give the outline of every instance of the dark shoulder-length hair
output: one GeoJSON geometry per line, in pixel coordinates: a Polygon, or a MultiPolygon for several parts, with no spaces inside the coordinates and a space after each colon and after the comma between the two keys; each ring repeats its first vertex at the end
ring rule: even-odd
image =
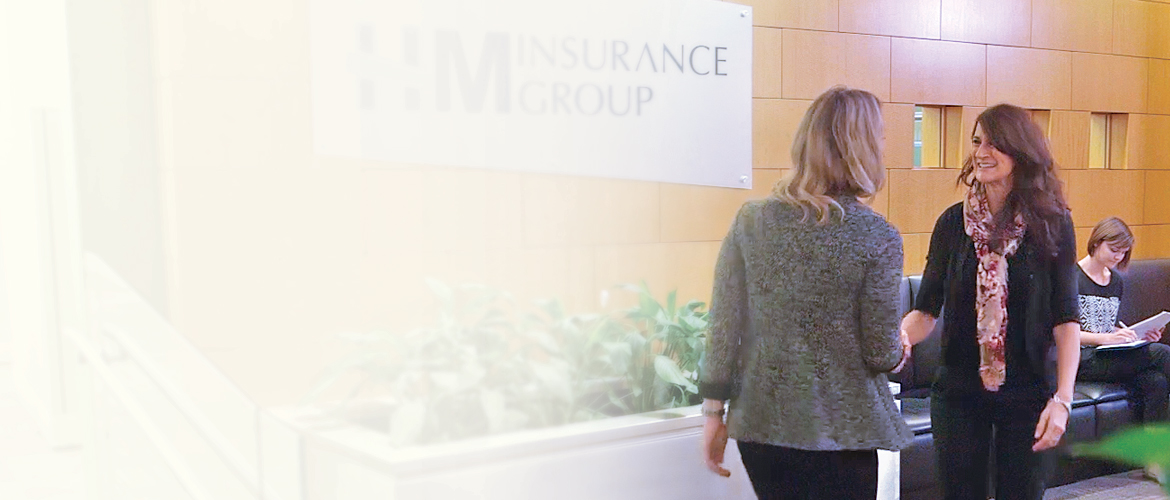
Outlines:
{"type": "MultiPolygon", "coordinates": [[[[991,232],[991,248],[999,249],[1016,214],[1021,215],[1029,233],[1051,256],[1057,253],[1061,236],[1061,225],[1068,208],[1045,135],[1026,110],[1010,104],[998,104],[987,109],[978,116],[976,126],[981,127],[990,145],[1013,159],[1012,186],[1002,210],[996,215],[991,232]]],[[[964,159],[957,183],[976,189],[982,189],[975,177],[974,149],[964,159]]]]}

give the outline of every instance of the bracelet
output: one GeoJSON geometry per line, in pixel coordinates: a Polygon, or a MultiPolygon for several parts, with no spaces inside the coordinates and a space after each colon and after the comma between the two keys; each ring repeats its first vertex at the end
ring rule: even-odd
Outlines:
{"type": "Polygon", "coordinates": [[[708,417],[717,417],[722,418],[725,413],[725,408],[721,407],[717,409],[711,409],[704,406],[701,410],[703,416],[708,417]]]}
{"type": "Polygon", "coordinates": [[[1061,399],[1057,394],[1053,394],[1051,400],[1065,407],[1070,416],[1071,416],[1072,405],[1071,401],[1065,401],[1061,399]]]}

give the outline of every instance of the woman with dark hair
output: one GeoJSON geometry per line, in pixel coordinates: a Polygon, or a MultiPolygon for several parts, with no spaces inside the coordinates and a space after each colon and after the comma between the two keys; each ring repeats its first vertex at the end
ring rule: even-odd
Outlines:
{"type": "MultiPolygon", "coordinates": [[[[1092,382],[1125,382],[1138,394],[1138,413],[1146,423],[1167,420],[1170,409],[1170,346],[1158,343],[1130,348],[1100,349],[1097,347],[1128,343],[1139,339],[1137,333],[1118,322],[1118,312],[1124,292],[1122,277],[1113,270],[1124,270],[1129,262],[1135,239],[1129,227],[1120,218],[1110,217],[1099,222],[1092,231],[1087,245],[1088,255],[1079,261],[1078,285],[1080,308],[1080,322],[1081,360],[1077,379],[1092,382]]],[[[1149,332],[1142,340],[1157,342],[1164,332],[1160,330],[1149,332]]]]}
{"type": "Polygon", "coordinates": [[[876,497],[878,472],[877,449],[899,450],[911,437],[889,391],[886,373],[903,365],[905,352],[898,330],[898,289],[902,275],[902,240],[896,229],[860,200],[875,195],[886,177],[881,155],[883,125],[879,100],[869,92],[835,86],[816,99],[806,112],[792,143],[793,171],[776,186],[773,197],[744,204],[724,240],[716,266],[708,343],[699,388],[704,400],[704,455],[709,469],[725,477],[730,473],[720,466],[729,432],[735,439],[752,486],[761,500],[781,499],[872,500],[876,497]]]}
{"type": "Polygon", "coordinates": [[[957,182],[968,187],[965,200],[947,209],[939,218],[933,232],[915,309],[902,320],[902,329],[913,345],[928,337],[942,311],[942,363],[932,388],[931,419],[940,475],[946,499],[987,499],[990,446],[995,448],[995,498],[1041,500],[1045,489],[1047,457],[1043,451],[1056,446],[1067,427],[1079,354],[1075,235],[1046,139],[1025,109],[1001,103],[980,113],[973,132],[972,150],[964,162],[957,182]]]}

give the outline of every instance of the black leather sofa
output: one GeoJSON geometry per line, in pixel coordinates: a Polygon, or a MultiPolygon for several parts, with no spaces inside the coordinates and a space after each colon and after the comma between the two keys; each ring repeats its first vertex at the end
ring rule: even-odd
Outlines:
{"type": "MultiPolygon", "coordinates": [[[[900,398],[904,419],[914,434],[913,445],[901,452],[901,500],[930,500],[942,498],[935,461],[929,402],[930,384],[939,365],[941,317],[930,337],[914,347],[911,360],[901,373],[892,376],[891,380],[902,384],[900,398]]],[[[1068,443],[1096,441],[1136,421],[1127,386],[1119,384],[1077,383],[1071,416],[1049,485],[1056,486],[1123,470],[1123,466],[1108,462],[1072,457],[1063,451],[1068,443]]],[[[1125,295],[1119,315],[1121,321],[1131,324],[1163,310],[1170,310],[1170,259],[1133,261],[1127,271],[1122,273],[1125,285],[1125,295]]],[[[910,311],[921,277],[915,276],[904,279],[902,293],[903,308],[910,311]]],[[[1161,340],[1170,344],[1169,335],[1161,340]]]]}

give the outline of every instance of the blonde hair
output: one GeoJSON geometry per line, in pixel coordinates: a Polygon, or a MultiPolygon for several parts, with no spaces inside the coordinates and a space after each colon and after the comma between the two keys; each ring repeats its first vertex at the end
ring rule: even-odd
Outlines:
{"type": "Polygon", "coordinates": [[[807,110],[794,137],[791,153],[794,169],[774,187],[774,193],[780,200],[800,207],[804,213],[803,220],[807,220],[810,213],[815,214],[819,224],[828,223],[834,209],[843,217],[844,210],[833,196],[873,197],[885,182],[885,170],[882,163],[883,124],[879,99],[870,92],[836,85],[819,96],[807,110]]]}

